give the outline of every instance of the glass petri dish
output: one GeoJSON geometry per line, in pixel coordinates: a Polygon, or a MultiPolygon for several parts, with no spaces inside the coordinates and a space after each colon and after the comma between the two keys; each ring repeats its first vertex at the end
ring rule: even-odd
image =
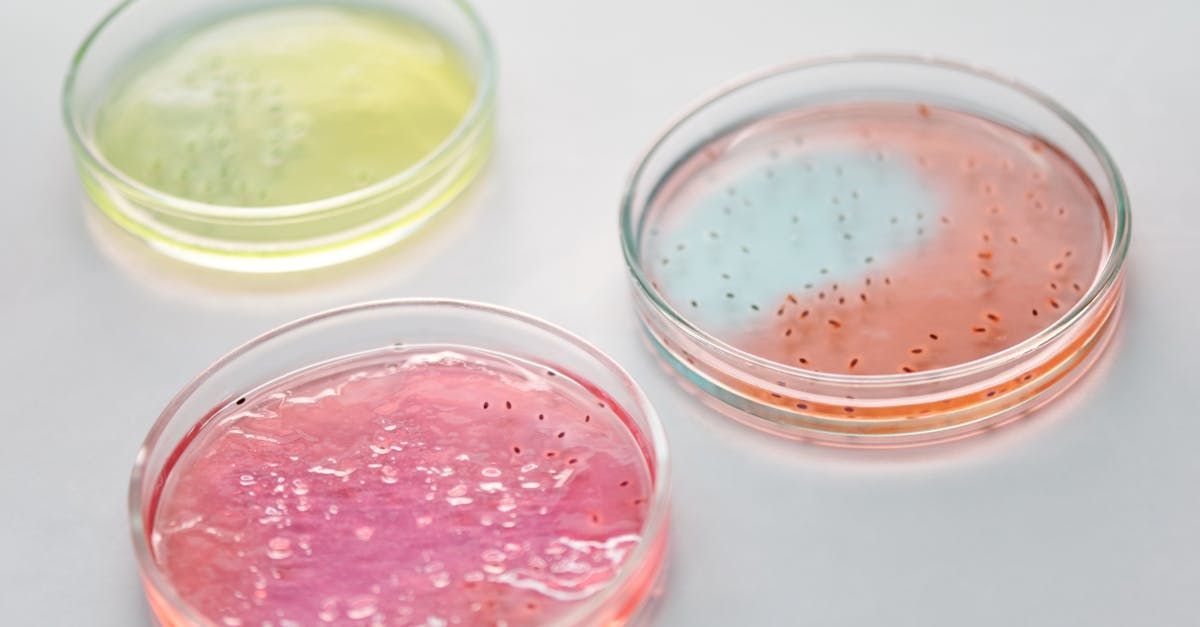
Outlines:
{"type": "Polygon", "coordinates": [[[67,74],[62,95],[65,120],[86,194],[105,215],[161,252],[194,264],[241,272],[285,272],[335,264],[376,251],[405,238],[459,195],[479,172],[490,149],[495,75],[491,42],[474,11],[463,0],[402,0],[284,3],[267,0],[132,0],[119,4],[82,43],[67,74]]]}
{"type": "Polygon", "coordinates": [[[129,502],[135,552],[153,614],[165,625],[320,624],[451,624],[568,625],[622,624],[642,617],[664,561],[668,510],[668,468],[665,438],[655,411],[632,379],[599,350],[558,328],[519,313],[487,305],[445,300],[396,300],[362,304],[325,312],[283,326],[241,346],[209,367],[170,402],[145,439],[132,474],[129,502]]]}
{"type": "Polygon", "coordinates": [[[1018,417],[1064,389],[1094,361],[1117,323],[1130,230],[1129,202],[1120,174],[1104,147],[1084,125],[1055,101],[1020,83],[958,63],[905,56],[868,55],[825,59],[780,67],[739,80],[692,107],[651,144],[628,183],[620,215],[623,251],[634,282],[636,306],[656,352],[700,395],[729,416],[777,434],[839,445],[909,445],[961,437],[1018,417]]]}

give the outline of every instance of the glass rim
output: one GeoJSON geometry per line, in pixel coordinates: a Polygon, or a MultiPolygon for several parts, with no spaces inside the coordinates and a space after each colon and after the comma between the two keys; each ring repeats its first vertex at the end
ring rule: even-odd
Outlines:
{"type": "Polygon", "coordinates": [[[468,300],[440,298],[399,298],[363,302],[334,308],[306,316],[278,326],[239,345],[205,368],[171,399],[155,421],[139,448],[130,477],[127,501],[131,537],[139,570],[146,583],[174,610],[201,626],[212,622],[183,599],[154,559],[143,517],[143,491],[147,481],[158,481],[157,477],[146,476],[146,465],[150,452],[163,444],[160,439],[168,424],[172,422],[181,406],[198,388],[226,366],[267,342],[330,319],[365,312],[394,309],[449,308],[469,311],[508,320],[533,327],[581,350],[610,373],[616,375],[634,397],[634,407],[625,407],[627,412],[637,412],[647,426],[629,425],[640,430],[654,458],[646,460],[654,478],[647,516],[641,528],[642,539],[603,590],[588,601],[575,607],[560,619],[559,624],[573,625],[602,607],[634,577],[642,563],[657,549],[658,539],[665,532],[669,514],[670,465],[665,429],[651,402],[634,378],[609,356],[589,342],[557,325],[510,308],[468,300]]]}
{"type": "Polygon", "coordinates": [[[441,0],[456,6],[469,23],[475,43],[479,45],[481,60],[475,94],[469,107],[450,134],[416,162],[375,183],[339,194],[304,202],[261,206],[226,205],[195,200],[162,191],[137,179],[111,164],[91,142],[87,141],[82,119],[74,105],[76,83],[81,66],[93,45],[104,33],[108,26],[133,6],[150,0],[122,0],[91,29],[73,54],[61,91],[61,113],[72,145],[88,166],[106,175],[173,212],[193,217],[220,218],[238,218],[256,220],[316,215],[329,210],[338,210],[350,204],[378,196],[426,173],[429,166],[470,140],[471,131],[485,122],[495,98],[496,68],[494,43],[480,16],[468,0],[441,0]]]}
{"type": "Polygon", "coordinates": [[[1131,238],[1130,203],[1125,183],[1112,157],[1094,133],[1066,108],[1048,95],[1012,77],[963,62],[930,55],[866,52],[816,57],[767,67],[735,78],[693,101],[663,127],[641,153],[627,179],[620,203],[619,219],[621,247],[626,264],[639,292],[652,306],[692,340],[723,355],[741,360],[769,371],[815,383],[842,385],[864,388],[879,388],[939,382],[984,371],[1034,352],[1058,339],[1097,306],[1118,283],[1122,273],[1131,238]],[[911,373],[860,375],[821,372],[789,365],[758,356],[733,346],[698,327],[665,300],[651,284],[642,267],[633,217],[636,188],[645,177],[645,169],[671,136],[696,116],[724,98],[778,76],[807,70],[860,63],[886,63],[907,65],[968,75],[1017,92],[1052,113],[1083,141],[1101,166],[1116,203],[1113,232],[1105,251],[1107,256],[1088,289],[1077,303],[1057,320],[1033,335],[1005,349],[962,363],[911,373]]]}

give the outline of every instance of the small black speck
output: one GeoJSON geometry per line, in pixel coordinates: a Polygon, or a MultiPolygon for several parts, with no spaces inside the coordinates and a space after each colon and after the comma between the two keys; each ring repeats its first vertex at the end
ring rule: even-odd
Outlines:
{"type": "Polygon", "coordinates": [[[241,405],[245,403],[246,399],[245,397],[240,397],[242,398],[237,399],[236,403],[237,405],[241,405]]]}

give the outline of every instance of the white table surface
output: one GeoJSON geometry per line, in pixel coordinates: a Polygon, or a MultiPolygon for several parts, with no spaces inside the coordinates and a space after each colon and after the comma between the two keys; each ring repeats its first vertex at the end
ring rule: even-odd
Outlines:
{"type": "Polygon", "coordinates": [[[448,296],[495,302],[545,317],[592,340],[634,374],[664,417],[674,457],[674,514],[668,584],[655,622],[660,625],[1119,626],[1200,625],[1200,390],[1200,5],[1192,2],[890,0],[590,1],[479,0],[502,62],[498,142],[493,163],[470,194],[411,242],[363,262],[314,274],[251,280],[194,270],[153,254],[85,212],[59,113],[60,81],[76,44],[108,8],[103,0],[10,1],[0,8],[0,391],[0,625],[148,625],[127,531],[126,482],[136,449],[162,406],[192,376],[232,346],[285,321],[328,307],[387,296],[448,296]],[[618,245],[615,214],[623,182],[639,152],[670,116],[715,85],[746,71],[798,57],[857,50],[913,51],[948,55],[1017,76],[1057,97],[1097,132],[1123,168],[1133,200],[1135,226],[1125,321],[1108,356],[1083,384],[1032,418],[965,443],[898,453],[841,451],[780,441],[731,423],[676,387],[640,343],[618,245]]]}

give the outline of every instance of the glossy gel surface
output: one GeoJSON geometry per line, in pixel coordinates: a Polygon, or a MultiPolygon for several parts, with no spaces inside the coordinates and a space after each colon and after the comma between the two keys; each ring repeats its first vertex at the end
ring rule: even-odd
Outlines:
{"type": "Polygon", "coordinates": [[[1034,137],[974,115],[916,104],[868,103],[785,112],[721,136],[679,165],[660,188],[647,213],[641,255],[653,287],[666,302],[692,324],[729,345],[777,363],[817,371],[852,374],[888,374],[924,371],[969,362],[1017,344],[1053,324],[1082,297],[1096,277],[1112,232],[1092,182],[1062,152],[1034,137]]]}
{"type": "Polygon", "coordinates": [[[466,115],[476,91],[471,70],[450,43],[423,25],[398,14],[343,6],[302,4],[233,15],[183,33],[147,50],[125,68],[96,114],[94,140],[102,157],[128,176],[154,189],[184,199],[225,206],[249,207],[286,205],[328,198],[370,186],[413,166],[446,140],[466,115]]]}
{"type": "Polygon", "coordinates": [[[507,356],[448,346],[380,351],[293,374],[216,410],[177,452],[157,499],[151,536],[154,558],[180,597],[218,625],[535,625],[550,622],[604,590],[640,540],[653,482],[643,449],[631,432],[622,411],[586,383],[562,373],[507,356]]]}

